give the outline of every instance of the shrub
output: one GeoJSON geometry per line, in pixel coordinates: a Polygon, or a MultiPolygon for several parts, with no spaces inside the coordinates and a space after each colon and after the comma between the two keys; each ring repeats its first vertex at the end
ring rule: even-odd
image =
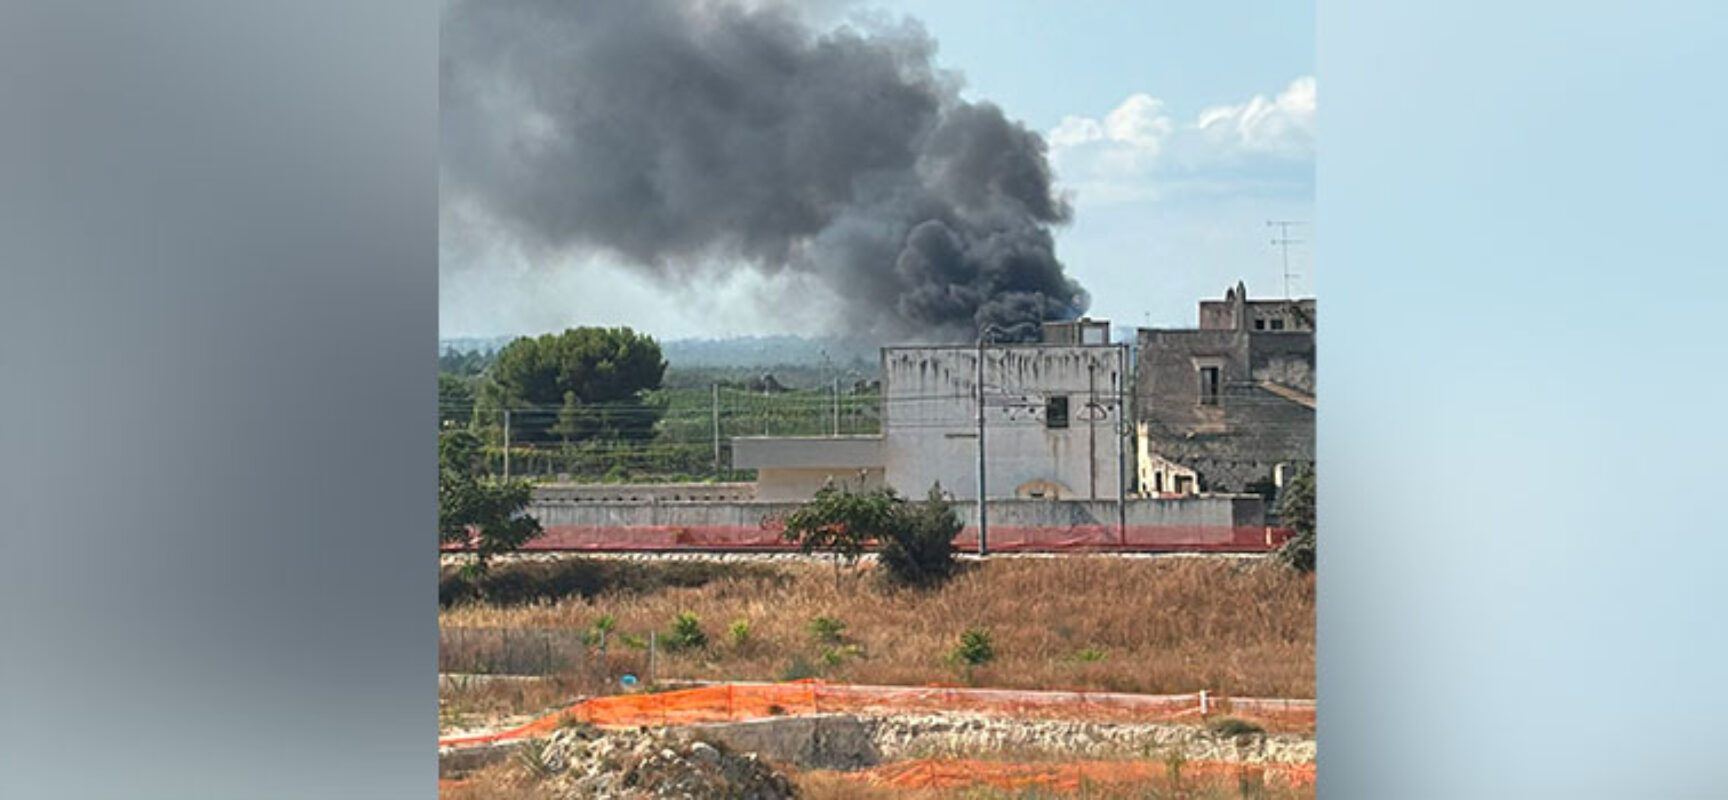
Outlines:
{"type": "Polygon", "coordinates": [[[828,668],[840,667],[847,657],[856,656],[862,652],[860,647],[856,645],[842,645],[840,646],[825,646],[820,649],[819,656],[821,663],[828,668]]]}
{"type": "Polygon", "coordinates": [[[979,627],[969,627],[961,633],[958,644],[949,656],[952,661],[961,666],[965,679],[969,684],[972,680],[973,672],[976,667],[990,662],[995,656],[993,637],[989,630],[979,627]]]}
{"type": "Polygon", "coordinates": [[[1277,552],[1278,559],[1292,568],[1302,572],[1313,572],[1316,566],[1316,553],[1315,476],[1312,470],[1303,470],[1287,485],[1278,504],[1278,512],[1282,523],[1296,532],[1277,552]]]}
{"type": "Polygon", "coordinates": [[[956,568],[952,543],[963,527],[960,519],[943,496],[939,484],[933,484],[926,502],[909,504],[888,487],[859,493],[831,484],[819,489],[814,498],[787,516],[784,537],[798,543],[802,552],[828,551],[836,555],[836,581],[841,563],[851,564],[861,556],[868,540],[875,540],[880,548],[878,562],[890,583],[918,587],[935,586],[953,575],[956,568]]]}
{"type": "Polygon", "coordinates": [[[751,643],[751,625],[748,619],[740,619],[733,622],[728,629],[728,638],[734,649],[743,649],[751,643]]]}
{"type": "Polygon", "coordinates": [[[837,618],[826,616],[818,616],[811,620],[808,627],[812,639],[819,644],[833,645],[841,642],[844,635],[845,623],[837,618]]]}
{"type": "Polygon", "coordinates": [[[671,629],[665,637],[665,646],[668,651],[699,649],[706,646],[708,642],[706,633],[701,626],[700,618],[692,612],[685,611],[680,613],[674,618],[671,629]]]}
{"type": "Polygon", "coordinates": [[[1265,733],[1264,728],[1256,724],[1239,718],[1226,716],[1214,719],[1208,723],[1207,727],[1214,734],[1220,737],[1231,738],[1265,733]]]}
{"type": "Polygon", "coordinates": [[[886,577],[893,583],[914,587],[928,587],[941,584],[955,573],[957,565],[954,555],[953,540],[962,530],[963,524],[937,484],[933,484],[925,501],[917,504],[903,504],[898,508],[897,523],[886,532],[878,559],[886,577]]]}
{"type": "Polygon", "coordinates": [[[795,656],[789,663],[786,669],[781,672],[780,681],[792,681],[810,679],[818,676],[819,670],[803,657],[795,656]]]}

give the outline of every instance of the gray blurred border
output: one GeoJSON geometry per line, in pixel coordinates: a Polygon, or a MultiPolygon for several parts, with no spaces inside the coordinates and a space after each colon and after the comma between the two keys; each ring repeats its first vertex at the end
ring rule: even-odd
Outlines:
{"type": "Polygon", "coordinates": [[[0,798],[394,798],[435,796],[434,411],[436,312],[437,5],[433,3],[28,2],[0,8],[0,488],[0,798]]]}

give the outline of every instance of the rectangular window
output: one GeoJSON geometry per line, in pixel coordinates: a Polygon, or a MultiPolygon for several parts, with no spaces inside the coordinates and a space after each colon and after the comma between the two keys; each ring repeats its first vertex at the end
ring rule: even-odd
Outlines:
{"type": "Polygon", "coordinates": [[[1284,320],[1280,318],[1271,320],[1271,330],[1284,330],[1284,320]]]}
{"type": "Polygon", "coordinates": [[[1217,405],[1219,401],[1220,379],[1220,368],[1215,366],[1200,367],[1200,401],[1202,405],[1217,405]]]}
{"type": "Polygon", "coordinates": [[[1256,319],[1254,322],[1254,326],[1256,330],[1265,330],[1266,326],[1266,319],[1256,319]]]}
{"type": "Polygon", "coordinates": [[[1047,399],[1045,414],[1045,423],[1047,428],[1052,429],[1068,428],[1069,415],[1069,398],[1065,396],[1052,396],[1047,399]]]}

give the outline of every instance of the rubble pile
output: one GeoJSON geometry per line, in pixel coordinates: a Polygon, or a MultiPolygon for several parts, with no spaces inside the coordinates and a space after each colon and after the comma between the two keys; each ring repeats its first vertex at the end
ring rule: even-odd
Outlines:
{"type": "Polygon", "coordinates": [[[730,798],[741,800],[789,800],[797,796],[789,779],[754,753],[739,754],[720,744],[643,729],[631,731],[602,731],[586,726],[572,726],[558,730],[540,746],[538,762],[550,788],[573,800],[624,800],[730,798]]]}

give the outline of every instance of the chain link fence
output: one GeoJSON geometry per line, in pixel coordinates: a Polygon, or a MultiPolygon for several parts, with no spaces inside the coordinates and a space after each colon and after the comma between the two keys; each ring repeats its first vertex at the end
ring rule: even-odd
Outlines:
{"type": "Polygon", "coordinates": [[[525,629],[469,627],[439,627],[439,672],[446,673],[533,676],[545,676],[568,672],[585,663],[588,657],[588,644],[584,632],[562,629],[525,629]]]}

